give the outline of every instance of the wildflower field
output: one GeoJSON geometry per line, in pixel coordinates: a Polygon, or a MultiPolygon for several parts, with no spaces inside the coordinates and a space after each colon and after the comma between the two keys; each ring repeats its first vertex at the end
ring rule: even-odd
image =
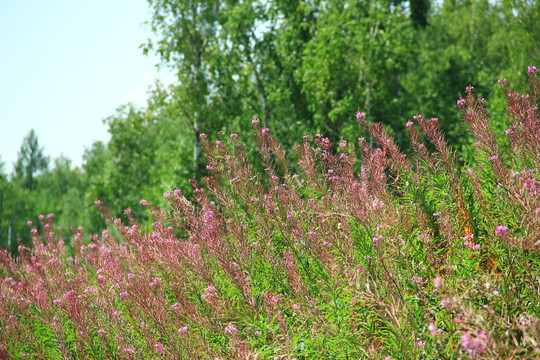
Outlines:
{"type": "Polygon", "coordinates": [[[511,125],[504,140],[495,137],[484,102],[470,86],[457,104],[476,146],[467,161],[460,159],[445,141],[437,120],[416,116],[406,124],[412,150],[408,156],[400,151],[381,123],[369,123],[362,112],[357,114],[360,134],[357,145],[345,139],[335,144],[322,135],[306,135],[293,154],[286,154],[269,130],[252,121],[260,158],[248,160],[242,140],[235,134],[215,140],[201,134],[209,174],[201,184],[193,181],[195,197],[187,200],[180,189],[163,194],[170,206],[165,209],[140,200],[154,220],[150,229],[137,223],[126,209],[125,220],[113,218],[99,199],[95,203],[113,228],[98,235],[85,234],[84,228],[73,229],[74,241],[68,246],[56,235],[52,215],[40,217],[42,231],[29,221],[34,246],[20,245],[18,258],[3,249],[0,256],[0,359],[433,359],[540,359],[540,186],[540,124],[537,107],[540,94],[540,80],[536,67],[530,65],[528,93],[512,92],[506,80],[498,81],[507,96],[507,112],[511,125]],[[266,172],[255,174],[251,162],[260,160],[266,172]]]}

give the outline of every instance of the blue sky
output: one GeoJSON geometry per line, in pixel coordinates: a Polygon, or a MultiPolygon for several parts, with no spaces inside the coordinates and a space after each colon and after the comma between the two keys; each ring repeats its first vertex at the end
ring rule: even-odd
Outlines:
{"type": "Polygon", "coordinates": [[[23,139],[31,129],[35,129],[40,144],[51,159],[63,154],[72,160],[74,165],[81,165],[83,151],[96,140],[108,141],[109,137],[103,119],[115,113],[115,109],[121,105],[130,102],[144,107],[147,87],[157,79],[168,82],[175,77],[165,69],[158,70],[155,66],[160,60],[154,56],[144,56],[139,46],[152,36],[151,30],[141,24],[150,18],[150,10],[146,0],[94,0],[90,1],[70,0],[0,0],[0,158],[6,165],[5,171],[11,172],[23,139]]]}

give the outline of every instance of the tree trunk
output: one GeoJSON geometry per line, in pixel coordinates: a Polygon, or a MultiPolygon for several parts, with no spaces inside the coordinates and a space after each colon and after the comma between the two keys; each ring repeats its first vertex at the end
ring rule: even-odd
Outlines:
{"type": "MultiPolygon", "coordinates": [[[[366,92],[366,101],[365,101],[367,120],[369,125],[371,125],[371,110],[370,106],[371,104],[370,100],[371,90],[371,85],[370,83],[367,87],[366,92]]],[[[370,138],[370,148],[373,148],[373,139],[371,135],[370,138]]]]}
{"type": "Polygon", "coordinates": [[[197,111],[195,115],[193,127],[194,139],[194,165],[195,177],[197,180],[201,179],[203,174],[204,168],[202,158],[201,143],[200,138],[199,119],[199,113],[197,111]]]}

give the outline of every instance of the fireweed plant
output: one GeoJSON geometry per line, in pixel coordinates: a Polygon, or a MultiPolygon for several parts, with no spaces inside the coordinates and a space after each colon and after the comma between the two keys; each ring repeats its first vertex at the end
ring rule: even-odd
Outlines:
{"type": "Polygon", "coordinates": [[[151,229],[140,226],[126,209],[126,222],[112,217],[98,199],[96,204],[121,236],[114,237],[107,230],[101,235],[84,236],[84,229],[74,230],[73,248],[68,248],[53,232],[53,215],[41,216],[43,235],[29,222],[33,247],[20,246],[17,259],[4,250],[0,254],[0,358],[95,359],[147,359],[152,358],[199,359],[424,359],[538,358],[540,354],[540,255],[540,124],[538,114],[540,83],[537,69],[530,65],[528,93],[511,92],[506,80],[499,81],[508,99],[509,128],[504,146],[494,135],[484,103],[469,86],[457,105],[476,143],[469,163],[462,164],[444,139],[437,120],[416,116],[406,124],[413,156],[403,155],[381,124],[368,124],[363,113],[357,113],[358,124],[377,146],[359,137],[360,162],[354,145],[344,140],[336,144],[319,134],[294,147],[300,174],[293,174],[287,154],[258,120],[251,121],[265,174],[254,173],[238,135],[213,141],[201,134],[209,175],[201,186],[193,180],[194,198],[188,201],[179,189],[163,194],[171,208],[160,208],[141,201],[153,218],[151,229]]]}

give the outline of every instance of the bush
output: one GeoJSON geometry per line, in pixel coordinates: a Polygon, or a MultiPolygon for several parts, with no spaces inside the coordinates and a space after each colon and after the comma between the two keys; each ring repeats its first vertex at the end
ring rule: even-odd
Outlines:
{"type": "Polygon", "coordinates": [[[539,292],[540,202],[538,184],[540,164],[540,125],[537,108],[540,85],[536,67],[529,67],[529,91],[524,96],[511,91],[505,80],[499,81],[508,98],[507,112],[511,123],[504,147],[491,130],[483,99],[477,99],[471,86],[457,103],[476,143],[464,165],[444,140],[437,119],[424,120],[420,115],[406,124],[414,154],[407,159],[380,124],[368,124],[363,113],[356,114],[360,126],[378,147],[372,148],[364,138],[358,138],[360,162],[355,147],[343,139],[337,146],[319,134],[294,147],[301,174],[291,174],[290,160],[269,131],[253,119],[254,132],[265,174],[254,173],[237,134],[211,142],[203,133],[202,137],[209,173],[204,188],[193,180],[194,200],[187,200],[179,189],[164,194],[171,207],[165,210],[141,201],[154,219],[151,229],[141,228],[126,209],[127,225],[112,217],[98,199],[96,204],[121,235],[117,239],[107,231],[84,238],[84,228],[74,232],[73,248],[69,250],[53,231],[52,216],[42,219],[43,235],[29,222],[34,247],[19,246],[20,256],[15,259],[6,251],[1,252],[0,313],[1,337],[0,358],[113,358],[134,359],[153,358],[346,359],[350,358],[391,359],[519,358],[540,356],[539,292]]]}

